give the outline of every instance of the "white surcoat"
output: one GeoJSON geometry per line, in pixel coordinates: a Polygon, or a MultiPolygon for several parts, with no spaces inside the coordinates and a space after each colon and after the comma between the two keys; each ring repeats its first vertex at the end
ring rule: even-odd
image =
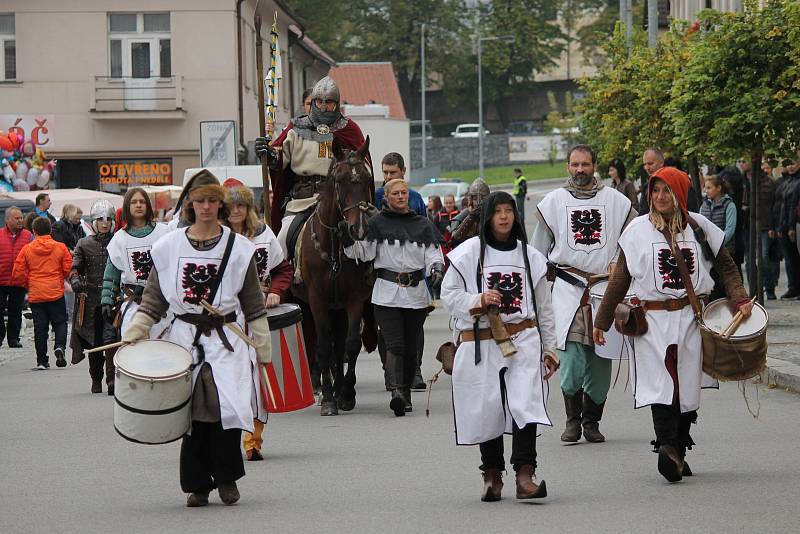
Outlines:
{"type": "MultiPolygon", "coordinates": [[[[154,243],[171,231],[165,224],[157,223],[149,235],[142,237],[134,237],[123,229],[115,233],[108,245],[109,260],[121,273],[120,284],[125,285],[145,286],[152,266],[151,249],[154,243]]],[[[121,311],[121,333],[124,334],[139,306],[132,298],[123,303],[121,311]]],[[[151,328],[151,339],[157,338],[167,326],[167,321],[163,319],[151,328]]]]}
{"type": "MultiPolygon", "coordinates": [[[[670,345],[677,345],[679,395],[681,412],[696,410],[699,406],[701,387],[717,387],[717,382],[703,374],[701,337],[690,305],[676,311],[656,310],[646,311],[648,330],[644,335],[633,338],[633,355],[630,359],[630,370],[636,408],[654,404],[672,404],[674,389],[673,382],[665,366],[666,349],[670,345]]],[[[666,239],[651,223],[647,214],[634,219],[620,237],[620,246],[624,252],[627,266],[632,279],[630,291],[642,300],[660,301],[686,297],[686,290],[666,239]]],[[[712,264],[704,255],[691,227],[687,226],[676,238],[690,272],[696,295],[709,294],[715,285],[711,275],[712,264]]],[[[694,216],[695,220],[704,230],[712,251],[716,256],[724,240],[724,232],[703,216],[694,216]]]]}
{"type": "MultiPolygon", "coordinates": [[[[199,251],[191,245],[186,234],[187,228],[177,229],[158,241],[150,251],[157,272],[162,293],[169,305],[170,312],[176,315],[203,312],[199,300],[208,298],[209,282],[217,272],[231,231],[226,227],[222,227],[222,237],[215,247],[207,251],[199,251]]],[[[253,413],[251,405],[254,384],[249,346],[226,328],[225,334],[234,350],[230,352],[225,348],[216,331],[212,330],[210,336],[201,335],[199,341],[205,351],[205,360],[211,367],[219,398],[221,422],[224,429],[237,428],[253,432],[253,413]]],[[[235,242],[219,288],[211,304],[223,314],[236,313],[236,323],[244,330],[245,321],[238,297],[243,286],[247,270],[255,252],[255,246],[247,239],[239,235],[234,235],[235,242]]],[[[190,350],[195,364],[199,363],[197,348],[193,346],[196,327],[176,318],[165,338],[190,350]]],[[[199,364],[194,370],[192,377],[194,388],[200,368],[199,364]]]]}
{"type": "MultiPolygon", "coordinates": [[[[609,187],[600,188],[594,197],[580,200],[563,187],[550,192],[539,204],[538,208],[543,220],[553,234],[553,241],[546,260],[559,266],[572,267],[594,274],[606,273],[609,265],[616,257],[618,240],[630,212],[631,202],[626,196],[609,187]]],[[[584,293],[582,289],[557,277],[552,287],[558,348],[564,350],[569,330],[584,293]]],[[[584,281],[583,277],[572,275],[584,281]]]]}
{"type": "MultiPolygon", "coordinates": [[[[474,236],[449,253],[450,267],[445,275],[440,294],[445,307],[455,320],[455,333],[473,328],[474,319],[468,311],[480,304],[480,295],[490,284],[503,294],[500,316],[505,323],[518,323],[525,319],[537,319],[531,296],[535,294],[540,326],[524,330],[511,338],[519,352],[507,359],[503,356],[494,340],[480,341],[481,362],[475,364],[475,342],[462,342],[457,350],[452,378],[453,401],[457,443],[464,445],[481,443],[511,431],[513,421],[521,428],[530,423],[552,425],[546,409],[548,385],[543,379],[542,343],[550,350],[554,349],[555,340],[550,303],[550,295],[545,278],[546,259],[531,246],[527,246],[533,289],[526,276],[522,244],[512,251],[500,251],[488,246],[485,250],[481,289],[477,285],[476,275],[480,249],[480,239],[474,236]],[[501,390],[501,376],[505,383],[505,404],[501,390]]],[[[488,328],[488,320],[483,315],[479,324],[480,328],[488,328]]]]}

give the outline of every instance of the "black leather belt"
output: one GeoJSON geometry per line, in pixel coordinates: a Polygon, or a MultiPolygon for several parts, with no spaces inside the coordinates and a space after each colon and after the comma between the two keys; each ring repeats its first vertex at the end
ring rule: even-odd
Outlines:
{"type": "Polygon", "coordinates": [[[424,278],[424,270],[419,270],[411,272],[397,272],[387,269],[377,269],[377,276],[382,279],[395,283],[402,287],[416,287],[424,278]]]}
{"type": "Polygon", "coordinates": [[[229,351],[233,353],[233,348],[228,339],[223,328],[225,323],[231,323],[236,321],[236,313],[232,312],[222,317],[192,313],[177,315],[176,318],[180,320],[193,325],[197,327],[199,331],[206,336],[209,336],[212,330],[216,331],[225,348],[229,351]]]}

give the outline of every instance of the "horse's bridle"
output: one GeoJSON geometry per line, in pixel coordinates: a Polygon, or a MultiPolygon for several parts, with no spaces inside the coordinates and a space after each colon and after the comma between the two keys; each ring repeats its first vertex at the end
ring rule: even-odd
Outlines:
{"type": "MultiPolygon", "coordinates": [[[[360,183],[361,177],[357,174],[356,166],[363,163],[366,167],[365,162],[357,159],[350,153],[345,160],[332,162],[328,173],[328,179],[333,180],[334,200],[339,216],[337,220],[332,226],[327,224],[323,221],[319,210],[321,203],[317,204],[313,216],[327,232],[340,238],[341,234],[338,223],[345,220],[347,212],[354,209],[360,209],[359,217],[362,225],[366,225],[366,214],[375,207],[369,202],[363,200],[349,206],[342,208],[340,197],[340,190],[336,175],[336,169],[341,165],[349,164],[351,183],[360,183]]],[[[316,233],[312,221],[311,230],[312,242],[320,257],[331,266],[332,277],[336,276],[340,270],[343,248],[340,241],[337,255],[333,258],[333,250],[329,253],[323,250],[316,233]]],[[[347,233],[351,232],[348,226],[347,233]]],[[[350,238],[355,239],[351,233],[350,238]]]]}

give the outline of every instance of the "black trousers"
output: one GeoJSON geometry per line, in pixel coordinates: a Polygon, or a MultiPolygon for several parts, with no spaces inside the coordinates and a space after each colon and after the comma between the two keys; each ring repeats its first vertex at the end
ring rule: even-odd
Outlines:
{"type": "MultiPolygon", "coordinates": [[[[537,424],[531,423],[521,429],[513,422],[512,435],[512,452],[510,461],[515,472],[523,465],[532,465],[536,468],[536,446],[537,424]]],[[[480,470],[493,469],[505,470],[504,451],[504,434],[480,444],[481,459],[482,463],[480,470]]]]}
{"type": "Polygon", "coordinates": [[[240,449],[241,437],[241,429],[223,429],[221,422],[211,423],[193,422],[191,435],[183,436],[180,455],[180,481],[182,490],[186,493],[206,493],[216,488],[219,484],[234,482],[245,475],[243,461],[240,449]]]}
{"type": "Polygon", "coordinates": [[[11,286],[0,286],[0,345],[7,335],[8,345],[12,344],[19,343],[20,339],[21,322],[25,295],[25,289],[21,287],[11,286]],[[7,324],[1,318],[4,313],[7,318],[7,324]]]}
{"type": "Polygon", "coordinates": [[[386,362],[385,367],[387,379],[391,388],[410,389],[417,367],[417,356],[419,337],[424,335],[423,328],[427,315],[427,309],[419,309],[399,308],[374,305],[374,311],[386,348],[386,362]]]}
{"type": "Polygon", "coordinates": [[[52,324],[55,334],[55,347],[65,349],[67,340],[67,316],[64,296],[59,299],[54,301],[35,303],[30,303],[30,308],[33,316],[34,330],[35,346],[37,358],[37,363],[48,363],[48,358],[47,351],[49,328],[52,324]]]}

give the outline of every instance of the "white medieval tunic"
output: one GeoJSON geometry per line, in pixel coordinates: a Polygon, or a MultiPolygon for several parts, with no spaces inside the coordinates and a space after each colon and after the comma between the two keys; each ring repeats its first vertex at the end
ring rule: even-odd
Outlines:
{"type": "MultiPolygon", "coordinates": [[[[207,298],[211,279],[218,271],[231,230],[222,226],[222,237],[211,250],[201,251],[194,248],[186,235],[187,228],[177,229],[158,241],[150,250],[163,297],[169,305],[170,312],[177,316],[189,313],[199,314],[204,310],[199,304],[200,300],[207,298]]],[[[220,418],[223,429],[237,428],[253,432],[253,412],[251,404],[254,386],[250,352],[247,344],[228,330],[226,336],[234,350],[230,352],[225,348],[216,331],[212,329],[209,337],[202,335],[198,341],[204,348],[206,362],[210,365],[218,394],[220,407],[220,418]]],[[[234,235],[235,242],[217,293],[211,304],[223,314],[236,313],[236,323],[244,330],[245,322],[238,296],[243,286],[246,273],[255,252],[255,247],[246,237],[234,235]]],[[[164,339],[174,342],[191,351],[194,364],[199,364],[197,348],[193,346],[196,329],[193,325],[176,318],[164,339]]],[[[196,366],[192,375],[194,389],[201,365],[196,366]]]]}
{"type": "MultiPolygon", "coordinates": [[[[538,205],[538,210],[553,236],[549,251],[539,251],[546,254],[549,262],[562,267],[572,267],[595,274],[607,273],[609,265],[617,256],[617,242],[630,213],[631,201],[624,195],[610,187],[601,187],[592,198],[578,199],[567,188],[561,187],[548,194],[538,205]]],[[[584,290],[557,277],[552,286],[552,299],[554,304],[555,324],[558,349],[564,350],[571,325],[581,302],[584,290]]],[[[570,273],[580,280],[587,282],[582,276],[570,273]]]]}
{"type": "MultiPolygon", "coordinates": [[[[539,327],[526,329],[511,337],[518,352],[510,358],[504,358],[494,339],[480,341],[481,362],[475,364],[475,342],[461,342],[457,350],[452,378],[452,387],[456,440],[459,445],[472,445],[482,443],[512,431],[513,421],[521,428],[530,423],[552,425],[546,409],[548,385],[544,378],[543,347],[554,351],[556,342],[549,287],[546,280],[546,259],[531,246],[527,246],[538,316],[534,310],[531,291],[525,269],[522,243],[514,251],[499,251],[487,245],[485,249],[482,288],[478,288],[476,276],[480,252],[480,237],[472,237],[449,253],[450,266],[442,283],[441,296],[445,307],[455,320],[455,335],[462,331],[472,331],[474,322],[469,309],[480,306],[480,293],[492,285],[503,294],[500,316],[504,323],[518,323],[526,319],[539,320],[539,327]],[[503,369],[506,388],[505,404],[502,397],[500,376],[503,369]]],[[[480,319],[479,328],[489,328],[485,314],[480,319]]]]}
{"type": "MultiPolygon", "coordinates": [[[[151,254],[151,248],[160,238],[170,232],[167,225],[157,223],[149,234],[143,237],[134,237],[123,229],[115,233],[107,248],[110,261],[121,273],[120,284],[144,287],[153,265],[151,254]]],[[[122,304],[121,315],[121,332],[123,336],[139,306],[133,299],[128,299],[122,304]]],[[[168,322],[167,318],[163,318],[151,328],[150,339],[156,339],[167,328],[168,322]]]]}
{"type": "MultiPolygon", "coordinates": [[[[284,253],[274,233],[268,226],[264,225],[262,232],[249,239],[255,246],[255,261],[258,273],[259,280],[263,288],[268,288],[270,284],[270,271],[284,260],[284,253]]],[[[254,388],[253,387],[252,409],[256,419],[266,424],[268,417],[267,407],[261,392],[261,375],[256,356],[256,350],[250,346],[249,350],[252,368],[254,388]]]]}
{"type": "MultiPolygon", "coordinates": [[[[633,355],[630,362],[630,371],[636,408],[654,404],[672,404],[674,389],[673,381],[666,368],[665,361],[667,346],[677,344],[677,369],[681,413],[699,409],[700,387],[717,387],[717,382],[702,373],[702,342],[691,305],[677,311],[655,310],[647,311],[648,330],[644,335],[633,338],[633,355]]],[[[622,234],[620,243],[632,281],[630,291],[644,301],[658,301],[683,298],[688,294],[666,239],[650,222],[647,214],[634,219],[622,234]]],[[[687,226],[683,233],[675,237],[682,252],[697,295],[709,294],[715,285],[711,275],[712,264],[704,255],[691,227],[687,226]]],[[[716,256],[724,240],[724,232],[706,218],[697,216],[696,222],[703,228],[712,251],[716,256]]]]}

